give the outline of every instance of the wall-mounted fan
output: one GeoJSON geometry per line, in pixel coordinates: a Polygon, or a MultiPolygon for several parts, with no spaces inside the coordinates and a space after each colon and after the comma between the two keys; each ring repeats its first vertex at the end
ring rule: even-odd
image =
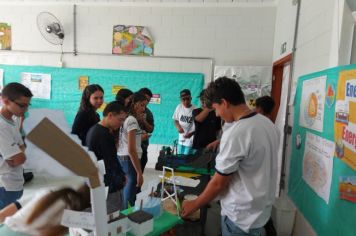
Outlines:
{"type": "Polygon", "coordinates": [[[52,44],[57,45],[61,45],[63,44],[64,36],[65,36],[63,27],[59,20],[52,14],[48,12],[42,12],[38,14],[37,19],[37,26],[42,35],[46,40],[52,44]]]}

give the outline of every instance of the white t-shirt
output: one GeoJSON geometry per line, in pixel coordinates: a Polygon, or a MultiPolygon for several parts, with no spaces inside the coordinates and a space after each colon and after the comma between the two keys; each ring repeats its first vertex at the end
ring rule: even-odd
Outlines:
{"type": "Polygon", "coordinates": [[[136,118],[130,115],[126,119],[123,125],[120,129],[119,140],[119,146],[117,154],[121,156],[125,156],[129,155],[128,148],[128,133],[133,130],[136,130],[136,148],[138,155],[139,158],[141,158],[142,152],[141,144],[141,140],[142,130],[141,130],[137,121],[136,118]]]}
{"type": "Polygon", "coordinates": [[[277,153],[279,141],[279,137],[278,132],[273,123],[267,118],[259,114],[253,113],[251,115],[244,117],[238,121],[233,123],[224,130],[220,144],[220,151],[216,158],[216,170],[219,174],[226,175],[232,175],[232,179],[226,191],[219,196],[221,201],[221,214],[225,215],[239,227],[247,233],[250,229],[263,227],[270,217],[272,205],[275,198],[277,171],[277,153]]]}
{"type": "Polygon", "coordinates": [[[11,167],[6,161],[13,156],[22,152],[19,146],[24,145],[19,129],[18,122],[12,121],[7,119],[0,115],[0,186],[4,187],[8,191],[22,191],[24,182],[23,173],[23,166],[21,165],[15,167],[11,167]]]}
{"type": "Polygon", "coordinates": [[[190,106],[192,107],[186,108],[183,104],[179,104],[176,108],[172,118],[175,120],[179,121],[180,126],[184,129],[184,133],[179,133],[179,136],[178,143],[185,146],[190,147],[193,145],[193,141],[194,135],[192,136],[188,139],[184,138],[184,135],[188,133],[192,132],[195,130],[194,119],[192,113],[192,112],[196,107],[193,105],[190,106]]]}

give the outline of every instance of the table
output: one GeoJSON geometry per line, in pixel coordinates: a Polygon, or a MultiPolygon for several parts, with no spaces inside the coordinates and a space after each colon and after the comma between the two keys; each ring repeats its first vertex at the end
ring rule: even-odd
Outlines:
{"type": "MultiPolygon", "coordinates": [[[[182,224],[183,222],[183,220],[179,217],[168,212],[164,211],[161,216],[156,219],[154,219],[154,226],[153,231],[146,235],[147,236],[157,236],[165,232],[166,232],[178,224],[182,224]]],[[[133,208],[122,211],[122,212],[124,215],[128,215],[132,209],[133,208]]],[[[133,236],[133,234],[129,233],[126,235],[133,236]]]]}

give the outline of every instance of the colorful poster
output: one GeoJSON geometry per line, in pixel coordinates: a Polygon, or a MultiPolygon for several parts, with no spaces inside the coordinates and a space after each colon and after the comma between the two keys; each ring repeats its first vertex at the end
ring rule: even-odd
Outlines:
{"type": "Polygon", "coordinates": [[[346,163],[354,170],[356,170],[356,70],[349,70],[340,72],[337,89],[335,111],[334,133],[335,137],[336,147],[336,151],[335,149],[336,156],[346,163]]]}
{"type": "Polygon", "coordinates": [[[322,77],[315,78],[308,80],[303,81],[301,102],[300,106],[300,110],[299,121],[300,125],[306,128],[315,130],[321,132],[323,131],[324,110],[325,98],[326,76],[320,76],[322,77]]]}
{"type": "Polygon", "coordinates": [[[238,82],[245,96],[245,99],[248,105],[251,109],[255,109],[255,100],[259,97],[271,94],[272,70],[271,66],[215,66],[214,71],[214,80],[220,77],[226,76],[234,79],[238,82]]]}
{"type": "Polygon", "coordinates": [[[113,47],[112,52],[113,54],[134,55],[138,55],[149,56],[153,55],[154,45],[153,39],[151,37],[147,29],[147,27],[139,26],[115,25],[113,28],[113,47]]]}
{"type": "Polygon", "coordinates": [[[356,176],[340,176],[339,179],[339,188],[340,198],[344,200],[351,201],[351,202],[356,203],[356,176]]]}
{"type": "Polygon", "coordinates": [[[112,85],[112,94],[116,95],[118,91],[119,91],[124,88],[125,88],[125,86],[117,85],[112,85]]]}
{"type": "Polygon", "coordinates": [[[11,50],[11,26],[9,24],[5,23],[0,23],[0,50],[11,50]]]}
{"type": "Polygon", "coordinates": [[[85,87],[89,85],[89,77],[87,76],[80,76],[78,80],[78,84],[79,90],[83,91],[85,88],[85,87]]]}
{"type": "Polygon", "coordinates": [[[329,200],[331,182],[332,178],[333,162],[333,157],[335,146],[334,142],[328,140],[313,134],[307,131],[306,136],[305,147],[303,161],[303,178],[310,187],[328,204],[329,200]]]}
{"type": "Polygon", "coordinates": [[[21,83],[30,89],[33,94],[33,98],[50,99],[51,99],[51,75],[49,74],[43,74],[25,73],[21,73],[21,83]]]}
{"type": "Polygon", "coordinates": [[[108,104],[104,102],[98,109],[97,111],[102,112],[103,112],[107,105],[108,104]]]}
{"type": "Polygon", "coordinates": [[[149,103],[154,104],[161,104],[161,98],[160,94],[153,94],[151,99],[149,103]]]}
{"type": "Polygon", "coordinates": [[[335,86],[332,84],[328,84],[327,87],[326,95],[326,99],[325,101],[328,108],[331,108],[334,103],[336,94],[335,93],[335,86]]]}

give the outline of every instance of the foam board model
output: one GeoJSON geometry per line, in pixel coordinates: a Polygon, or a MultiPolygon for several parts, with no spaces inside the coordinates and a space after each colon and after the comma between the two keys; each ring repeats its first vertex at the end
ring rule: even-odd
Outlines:
{"type": "MultiPolygon", "coordinates": [[[[41,149],[54,159],[77,175],[85,177],[89,179],[89,184],[91,192],[91,199],[92,211],[95,223],[94,229],[90,229],[94,232],[94,235],[99,236],[108,235],[108,223],[106,223],[107,215],[105,187],[103,181],[103,173],[99,173],[98,161],[97,163],[96,158],[91,155],[81,146],[75,142],[66,134],[49,120],[48,118],[44,118],[27,136],[28,140],[41,149]]],[[[76,227],[75,223],[72,227],[76,227]]]]}
{"type": "Polygon", "coordinates": [[[153,231],[153,215],[146,212],[142,210],[138,210],[128,215],[130,227],[131,227],[131,231],[130,232],[136,236],[143,236],[153,231]]]}
{"type": "MultiPolygon", "coordinates": [[[[127,231],[129,230],[129,219],[118,211],[116,212],[108,215],[107,228],[108,226],[108,236],[125,236],[127,231]]],[[[71,236],[94,236],[94,232],[91,230],[79,228],[70,228],[69,232],[71,236]]]]}

